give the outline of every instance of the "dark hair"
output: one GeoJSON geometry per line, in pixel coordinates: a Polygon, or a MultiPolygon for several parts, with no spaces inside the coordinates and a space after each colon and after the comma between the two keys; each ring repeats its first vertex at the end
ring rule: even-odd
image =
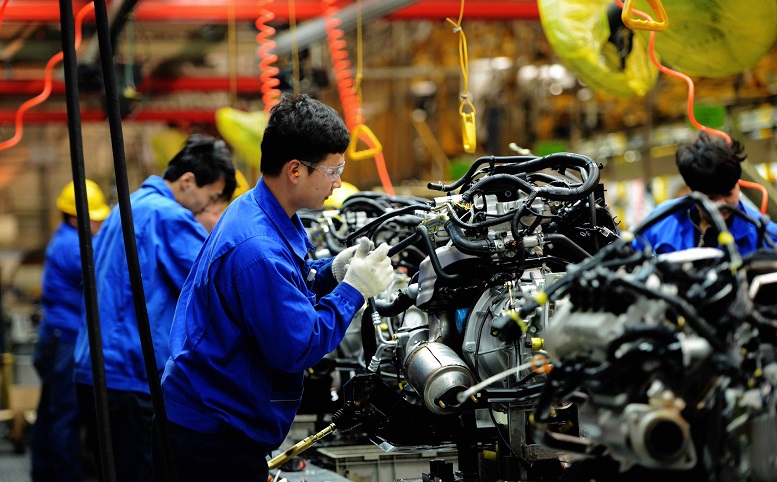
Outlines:
{"type": "Polygon", "coordinates": [[[676,153],[676,162],[679,172],[690,189],[709,195],[726,195],[734,188],[741,176],[741,162],[747,157],[743,154],[744,147],[734,139],[729,146],[723,138],[714,137],[702,131],[692,145],[681,146],[676,153]]]}
{"type": "Polygon", "coordinates": [[[273,176],[279,175],[284,165],[294,159],[311,163],[318,163],[331,154],[344,153],[350,142],[350,136],[348,130],[339,114],[332,108],[304,94],[295,97],[289,94],[284,94],[279,102],[271,109],[269,118],[261,144],[261,171],[264,175],[273,176]]]}
{"type": "Polygon", "coordinates": [[[197,186],[201,187],[216,182],[222,177],[225,181],[225,186],[222,192],[222,197],[229,200],[236,187],[235,169],[231,159],[231,154],[223,140],[218,140],[208,135],[196,134],[191,134],[187,139],[183,148],[170,161],[162,177],[168,181],[175,181],[188,171],[194,174],[197,186]]]}

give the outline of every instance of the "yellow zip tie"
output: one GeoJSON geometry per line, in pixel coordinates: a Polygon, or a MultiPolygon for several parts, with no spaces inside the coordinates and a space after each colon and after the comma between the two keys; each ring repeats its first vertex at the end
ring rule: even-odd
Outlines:
{"type": "Polygon", "coordinates": [[[538,304],[543,305],[547,302],[549,298],[548,298],[547,294],[543,291],[539,291],[535,296],[534,299],[538,304]]]}
{"type": "Polygon", "coordinates": [[[624,0],[624,7],[622,13],[621,18],[625,26],[632,30],[662,31],[666,29],[668,25],[668,17],[660,0],[647,0],[647,2],[653,9],[657,16],[657,20],[650,20],[636,19],[631,16],[635,0],[624,0]]]}
{"type": "Polygon", "coordinates": [[[465,0],[461,1],[459,17],[457,23],[446,17],[446,21],[453,25],[453,32],[459,34],[459,41],[458,45],[459,49],[460,65],[462,71],[463,87],[463,93],[460,94],[461,100],[459,110],[462,123],[462,139],[465,152],[470,153],[474,153],[476,149],[476,111],[474,106],[469,99],[468,82],[468,55],[466,39],[463,28],[461,24],[463,18],[464,6],[465,0]],[[464,111],[468,108],[469,112],[464,111]]]}
{"type": "Polygon", "coordinates": [[[732,245],[735,241],[733,236],[730,232],[726,231],[722,231],[718,236],[718,241],[719,245],[724,246],[732,245]]]}

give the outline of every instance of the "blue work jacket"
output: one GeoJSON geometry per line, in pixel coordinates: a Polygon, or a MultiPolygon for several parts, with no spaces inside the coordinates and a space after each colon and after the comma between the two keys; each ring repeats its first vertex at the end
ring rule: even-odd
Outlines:
{"type": "Polygon", "coordinates": [[[331,258],[311,261],[306,258],[311,245],[298,215],[288,216],[261,178],[255,187],[230,204],[201,251],[180,296],[170,336],[171,356],[167,363],[162,381],[168,419],[175,423],[199,432],[225,435],[242,433],[269,451],[281,444],[289,430],[300,403],[304,372],[337,347],[353,317],[365,302],[363,296],[350,285],[336,282],[331,272],[331,258]]]}
{"type": "Polygon", "coordinates": [[[83,295],[82,274],[78,230],[70,224],[64,222],[59,225],[47,246],[42,281],[42,299],[43,319],[39,329],[42,337],[55,330],[60,330],[60,335],[74,341],[80,327],[83,308],[83,295]]]}
{"type": "MultiPolygon", "coordinates": [[[[171,190],[160,176],[151,176],[130,196],[138,255],[150,327],[159,375],[169,355],[168,338],[178,296],[191,267],[208,233],[191,212],[176,201],[171,190]]],[[[150,393],[148,386],[134,306],[118,206],[111,211],[94,240],[95,272],[107,387],[116,390],[150,393]]],[[[76,344],[75,382],[93,385],[85,317],[76,344]]]]}
{"type": "MultiPolygon", "coordinates": [[[[644,243],[648,243],[656,254],[668,253],[692,248],[699,247],[701,234],[700,229],[691,218],[691,212],[697,209],[694,205],[687,209],[679,211],[665,217],[643,232],[631,245],[636,249],[643,249],[644,243]]],[[[734,237],[736,245],[741,255],[746,255],[760,248],[768,248],[768,245],[762,242],[759,246],[756,226],[738,215],[732,213],[727,222],[729,231],[734,237]]],[[[754,219],[761,219],[762,215],[745,204],[740,200],[736,207],[754,219]]],[[[667,209],[685,198],[679,198],[660,203],[653,212],[658,212],[667,209]]],[[[766,235],[777,242],[777,225],[770,221],[767,226],[766,235]]]]}

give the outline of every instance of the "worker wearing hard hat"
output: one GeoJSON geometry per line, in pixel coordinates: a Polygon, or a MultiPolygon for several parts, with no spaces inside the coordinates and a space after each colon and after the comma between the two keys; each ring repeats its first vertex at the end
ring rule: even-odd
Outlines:
{"type": "MultiPolygon", "coordinates": [[[[194,216],[218,199],[230,198],[235,188],[235,170],[225,143],[210,136],[195,134],[190,136],[179,153],[174,156],[162,176],[151,175],[130,197],[136,242],[155,359],[160,373],[169,354],[168,337],[178,296],[185,280],[208,232],[194,216]]],[[[120,211],[116,207],[108,217],[94,243],[94,259],[110,422],[115,464],[118,480],[138,482],[152,480],[152,439],[151,422],[153,411],[126,256],[120,211]]],[[[89,433],[96,433],[96,415],[93,391],[92,367],[85,320],[81,325],[76,345],[74,377],[79,405],[89,433]]],[[[88,443],[92,452],[98,453],[97,439],[90,436],[88,443]]]]}
{"type": "MultiPolygon", "coordinates": [[[[80,461],[80,421],[74,386],[72,381],[74,364],[74,348],[83,310],[82,272],[77,225],[75,191],[73,181],[63,188],[56,201],[56,208],[62,212],[63,220],[54,233],[46,249],[42,283],[42,301],[43,317],[39,330],[39,337],[34,356],[35,367],[41,379],[41,391],[36,420],[32,428],[30,442],[32,474],[33,481],[64,480],[83,480],[80,461]]],[[[99,186],[95,182],[86,179],[86,194],[92,234],[96,234],[110,210],[99,186]]]]}

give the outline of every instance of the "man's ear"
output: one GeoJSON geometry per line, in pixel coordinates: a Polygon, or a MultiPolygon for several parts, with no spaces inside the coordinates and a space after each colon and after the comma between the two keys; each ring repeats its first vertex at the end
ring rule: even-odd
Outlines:
{"type": "Polygon", "coordinates": [[[179,177],[178,181],[180,185],[182,191],[185,191],[197,184],[196,183],[196,179],[195,175],[191,172],[187,172],[179,177]]]}
{"type": "Polygon", "coordinates": [[[286,166],[286,172],[287,176],[291,181],[295,182],[299,180],[300,170],[302,166],[299,161],[295,160],[291,160],[286,166]]]}

